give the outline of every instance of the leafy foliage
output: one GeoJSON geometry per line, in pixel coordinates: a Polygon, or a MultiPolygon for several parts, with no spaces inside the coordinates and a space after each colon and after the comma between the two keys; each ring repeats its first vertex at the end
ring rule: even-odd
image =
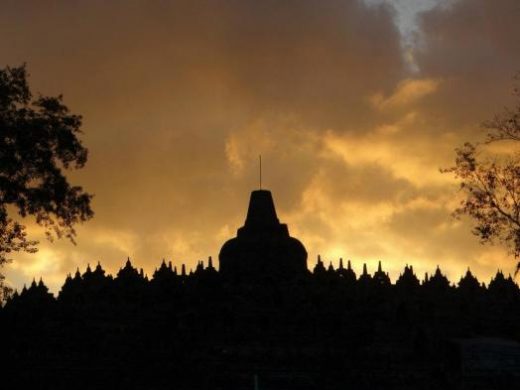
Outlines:
{"type": "MultiPolygon", "coordinates": [[[[492,120],[484,122],[483,126],[489,131],[483,143],[466,143],[461,147],[456,149],[456,155],[455,166],[442,171],[452,173],[460,180],[460,187],[465,196],[460,205],[455,211],[455,215],[469,215],[475,223],[473,233],[480,238],[483,243],[498,242],[505,245],[508,250],[516,257],[520,257],[520,154],[512,148],[508,148],[506,153],[490,155],[485,151],[492,144],[499,142],[506,143],[505,147],[520,141],[520,103],[513,109],[507,109],[501,114],[495,116],[492,120]]],[[[516,88],[515,95],[520,99],[520,91],[516,88]]]]}
{"type": "Polygon", "coordinates": [[[28,85],[26,66],[0,68],[0,266],[9,261],[9,253],[21,251],[36,252],[37,241],[29,240],[24,225],[10,217],[9,213],[17,212],[20,217],[34,216],[38,224],[44,227],[49,239],[65,237],[74,242],[75,233],[74,224],[90,219],[93,215],[90,205],[92,195],[83,191],[82,187],[70,185],[63,171],[72,168],[82,168],[87,160],[88,152],[78,138],[82,122],[81,116],[70,113],[68,108],[63,104],[61,95],[56,97],[40,96],[34,100],[28,85]]]}

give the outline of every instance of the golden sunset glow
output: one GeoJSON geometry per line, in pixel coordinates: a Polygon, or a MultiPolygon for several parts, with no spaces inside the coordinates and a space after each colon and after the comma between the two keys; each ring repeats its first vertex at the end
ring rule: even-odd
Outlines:
{"type": "Polygon", "coordinates": [[[479,124],[513,103],[514,74],[520,70],[520,30],[518,0],[423,0],[410,7],[406,1],[302,1],[292,3],[272,1],[178,2],[6,2],[0,6],[0,28],[3,66],[27,63],[32,90],[47,95],[63,94],[68,108],[84,117],[82,142],[89,150],[89,160],[84,169],[70,174],[70,181],[93,193],[94,219],[78,227],[77,247],[66,241],[46,242],[41,229],[28,219],[28,233],[41,242],[37,254],[18,254],[4,270],[9,284],[19,289],[40,276],[55,294],[68,274],[99,262],[114,275],[128,257],[149,276],[164,258],[191,268],[209,256],[217,258],[221,246],[244,222],[250,191],[258,187],[258,154],[263,156],[263,186],[272,191],[281,222],[287,223],[292,236],[299,238],[309,251],[308,267],[312,269],[319,253],[327,264],[349,259],[358,273],[366,262],[371,273],[380,259],[394,281],[406,264],[412,264],[419,278],[439,265],[453,283],[469,268],[486,284],[499,268],[512,274],[516,261],[499,247],[483,246],[471,233],[471,222],[450,216],[458,202],[457,182],[438,170],[453,164],[455,147],[486,134],[479,124]]]}

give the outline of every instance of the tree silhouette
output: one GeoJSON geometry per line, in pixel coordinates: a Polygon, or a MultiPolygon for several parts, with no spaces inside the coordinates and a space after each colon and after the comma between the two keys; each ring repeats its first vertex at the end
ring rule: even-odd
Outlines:
{"type": "MultiPolygon", "coordinates": [[[[514,109],[506,108],[503,113],[495,115],[493,119],[483,123],[483,127],[488,130],[487,137],[481,142],[472,143],[467,141],[462,147],[456,149],[456,155],[455,166],[440,171],[446,173],[453,173],[460,182],[460,187],[465,197],[455,211],[456,216],[467,215],[472,218],[475,225],[472,232],[484,243],[498,242],[504,245],[517,259],[520,255],[520,153],[518,148],[520,139],[520,90],[515,87],[514,94],[519,100],[514,109]]],[[[517,273],[520,268],[520,263],[517,264],[517,273]]]]}
{"type": "MultiPolygon", "coordinates": [[[[87,160],[87,150],[78,138],[82,122],[81,116],[70,113],[68,107],[63,104],[61,95],[56,97],[42,96],[33,99],[27,80],[28,76],[25,65],[0,69],[0,266],[8,262],[10,253],[19,251],[36,252],[38,242],[28,239],[25,227],[21,222],[13,218],[12,214],[16,213],[20,217],[34,216],[37,223],[45,228],[46,234],[49,239],[65,237],[74,242],[75,233],[74,224],[88,220],[94,215],[90,207],[91,195],[87,193],[79,186],[71,186],[64,174],[65,169],[82,168],[87,160]]],[[[0,294],[3,289],[0,275],[0,294]]]]}

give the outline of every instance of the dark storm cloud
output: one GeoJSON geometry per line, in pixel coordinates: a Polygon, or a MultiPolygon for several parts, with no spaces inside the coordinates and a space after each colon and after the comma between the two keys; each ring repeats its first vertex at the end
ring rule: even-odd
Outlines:
{"type": "Polygon", "coordinates": [[[439,78],[444,80],[439,91],[428,103],[433,115],[441,115],[449,120],[449,125],[462,127],[468,124],[478,124],[511,103],[511,93],[513,85],[513,77],[520,69],[520,25],[518,21],[520,14],[520,2],[513,0],[502,0],[491,2],[484,0],[458,0],[449,7],[438,8],[424,14],[420,20],[423,33],[423,40],[416,56],[418,66],[426,77],[439,78]]]}

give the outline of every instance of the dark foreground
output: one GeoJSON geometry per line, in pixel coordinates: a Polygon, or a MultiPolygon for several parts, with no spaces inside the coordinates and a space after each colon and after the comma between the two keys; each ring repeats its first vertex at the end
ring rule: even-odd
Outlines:
{"type": "Polygon", "coordinates": [[[326,270],[320,261],[313,273],[288,282],[264,279],[255,281],[226,280],[212,267],[199,266],[192,275],[179,275],[163,263],[150,282],[128,262],[115,279],[105,275],[100,266],[68,279],[56,300],[41,282],[14,296],[0,312],[2,388],[61,389],[253,389],[380,389],[514,389],[520,382],[520,293],[516,284],[499,273],[486,289],[469,272],[454,288],[438,270],[434,276],[420,283],[410,266],[394,285],[381,269],[373,275],[366,273],[357,278],[350,267],[326,270]]]}

